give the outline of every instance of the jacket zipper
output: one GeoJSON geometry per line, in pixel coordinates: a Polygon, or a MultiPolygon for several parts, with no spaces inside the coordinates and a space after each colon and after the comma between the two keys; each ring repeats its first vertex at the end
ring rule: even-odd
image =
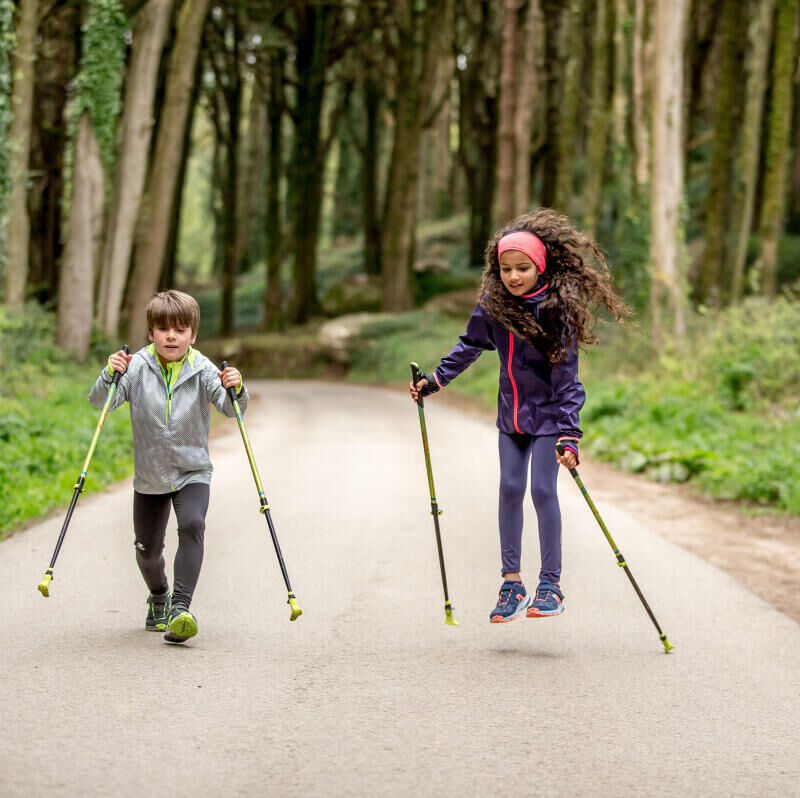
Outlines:
{"type": "Polygon", "coordinates": [[[514,427],[517,433],[523,434],[518,425],[517,417],[518,413],[518,395],[516,383],[513,376],[512,369],[512,365],[514,342],[513,334],[509,331],[509,345],[508,368],[508,372],[511,383],[514,398],[513,419],[514,427]]]}

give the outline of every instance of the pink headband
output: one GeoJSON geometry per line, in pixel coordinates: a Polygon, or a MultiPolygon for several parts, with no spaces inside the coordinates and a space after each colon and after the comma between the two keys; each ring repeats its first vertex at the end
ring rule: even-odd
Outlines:
{"type": "Polygon", "coordinates": [[[506,250],[512,250],[521,252],[529,257],[536,266],[540,274],[545,271],[546,250],[544,245],[538,237],[531,233],[520,231],[507,234],[498,241],[498,260],[506,250]]]}

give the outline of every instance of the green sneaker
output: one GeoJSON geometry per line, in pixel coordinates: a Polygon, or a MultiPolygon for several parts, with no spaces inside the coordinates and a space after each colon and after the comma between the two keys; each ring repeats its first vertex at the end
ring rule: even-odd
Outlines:
{"type": "Polygon", "coordinates": [[[167,629],[168,617],[171,605],[171,597],[168,591],[166,594],[155,594],[150,593],[147,601],[148,609],[145,625],[146,631],[164,631],[167,629]]]}
{"type": "Polygon", "coordinates": [[[167,623],[164,639],[169,642],[181,643],[196,635],[198,630],[197,622],[195,618],[188,610],[188,608],[182,605],[173,605],[170,610],[167,623]]]}

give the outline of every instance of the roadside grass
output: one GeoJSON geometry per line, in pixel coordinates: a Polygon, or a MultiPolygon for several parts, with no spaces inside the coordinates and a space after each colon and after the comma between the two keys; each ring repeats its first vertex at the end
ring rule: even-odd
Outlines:
{"type": "MultiPolygon", "coordinates": [[[[76,365],[52,343],[54,318],[34,305],[25,309],[24,321],[0,311],[0,366],[7,377],[0,387],[0,540],[12,529],[30,520],[44,517],[54,508],[68,505],[99,419],[99,413],[88,404],[88,394],[106,359],[99,351],[110,352],[111,346],[98,340],[94,357],[85,365],[76,365]]],[[[108,415],[87,474],[86,492],[96,492],[133,472],[132,438],[128,411],[121,409],[108,415]]]]}

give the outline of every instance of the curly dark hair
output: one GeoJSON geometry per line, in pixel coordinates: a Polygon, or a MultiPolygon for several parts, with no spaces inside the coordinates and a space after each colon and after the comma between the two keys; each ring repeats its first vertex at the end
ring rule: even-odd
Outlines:
{"type": "Polygon", "coordinates": [[[544,208],[517,218],[495,233],[487,244],[479,302],[489,316],[518,337],[531,341],[552,365],[562,362],[570,351],[576,352],[585,345],[597,343],[594,328],[600,306],[604,305],[617,321],[621,321],[631,313],[611,285],[612,279],[605,258],[596,243],[588,236],[577,230],[566,217],[551,209],[544,208]],[[539,280],[549,282],[549,288],[539,305],[538,318],[524,308],[521,302],[505,288],[501,280],[498,253],[498,241],[504,236],[517,230],[532,233],[542,241],[546,249],[546,268],[539,280]],[[590,265],[592,254],[602,268],[598,271],[590,265]]]}

